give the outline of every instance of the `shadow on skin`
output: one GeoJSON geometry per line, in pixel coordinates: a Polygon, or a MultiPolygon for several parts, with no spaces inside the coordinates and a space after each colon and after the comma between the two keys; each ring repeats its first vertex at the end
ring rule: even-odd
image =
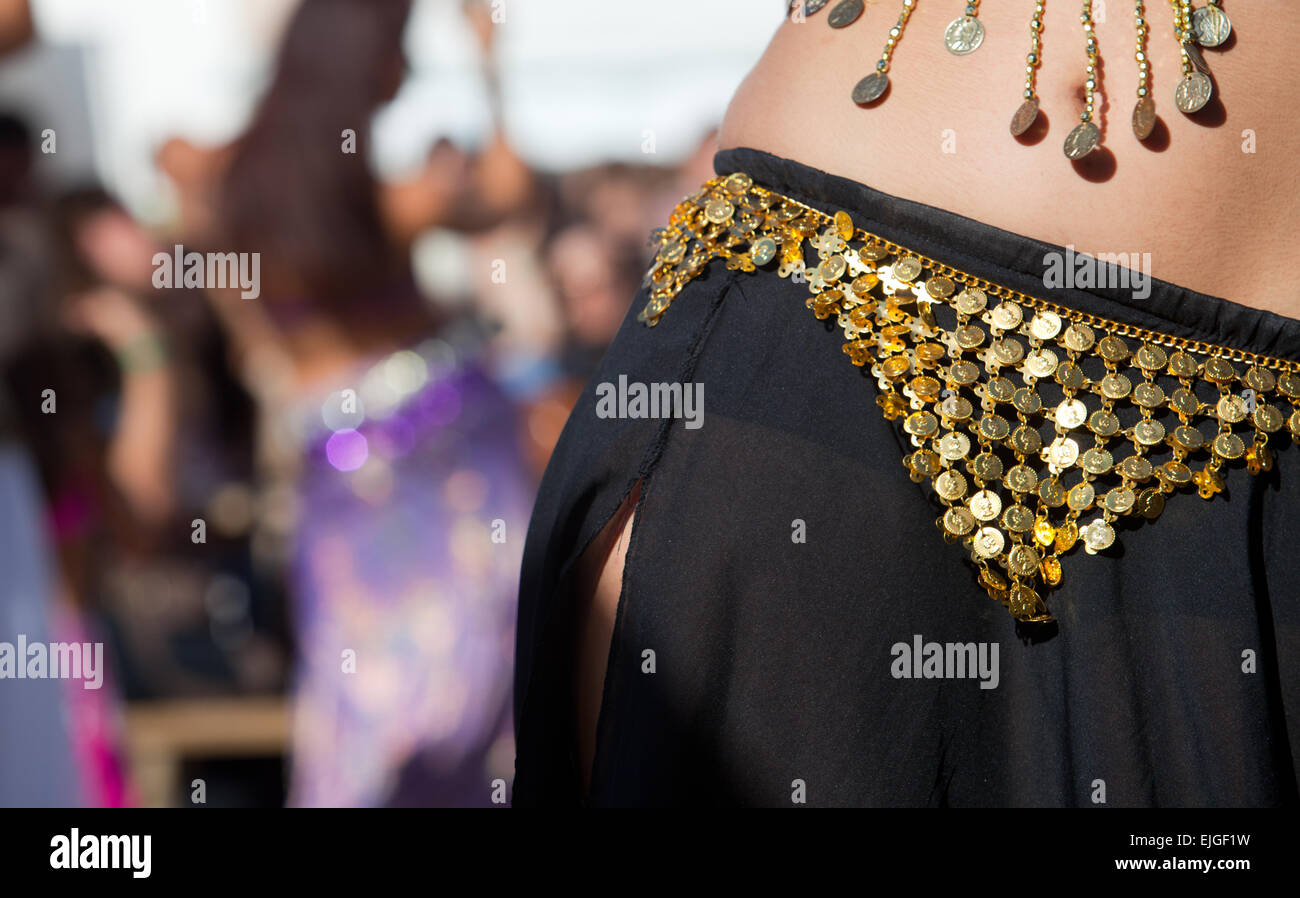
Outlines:
{"type": "Polygon", "coordinates": [[[1114,176],[1117,166],[1114,154],[1105,146],[1101,146],[1081,159],[1071,162],[1077,174],[1086,180],[1095,183],[1102,183],[1109,180],[1114,176]]]}

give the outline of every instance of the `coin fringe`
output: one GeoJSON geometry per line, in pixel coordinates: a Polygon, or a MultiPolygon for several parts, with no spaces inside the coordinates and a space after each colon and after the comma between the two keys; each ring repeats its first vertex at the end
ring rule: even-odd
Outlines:
{"type": "Polygon", "coordinates": [[[967,546],[981,586],[1019,621],[1051,621],[1043,595],[1063,582],[1061,558],[1082,544],[1084,555],[1104,552],[1116,542],[1115,521],[1155,519],[1173,493],[1193,489],[1207,501],[1226,490],[1225,472],[1240,461],[1252,475],[1272,468],[1271,435],[1281,432],[1300,440],[1300,362],[1171,335],[1079,311],[987,281],[853,226],[845,211],[832,216],[755,184],[747,173],[713,178],[675,208],[666,226],[651,236],[660,249],[644,280],[649,299],[637,318],[649,327],[657,324],[685,285],[718,259],[737,272],[758,270],[749,250],[760,242],[782,279],[800,275],[810,294],[805,303],[819,320],[834,319],[845,335],[844,351],[854,365],[868,369],[878,383],[877,403],[886,419],[899,420],[913,447],[903,464],[917,483],[953,473],[962,478],[958,496],[949,477],[938,500],[947,508],[937,523],[946,540],[967,546]],[[1065,399],[1051,407],[1035,391],[1036,382],[1051,377],[1065,399]],[[1086,358],[1099,358],[1108,375],[1095,381],[1085,376],[1079,364],[1086,358]],[[1077,467],[1082,477],[1068,492],[1084,486],[1072,508],[1061,478],[1077,467]],[[1137,408],[1142,418],[1121,431],[1115,409],[1137,408]],[[958,323],[951,329],[938,326],[932,307],[947,307],[958,323]],[[1080,423],[1077,400],[1088,395],[1101,403],[1080,423]],[[1013,361],[1002,361],[993,346],[1010,342],[1021,349],[1013,361]],[[1116,465],[1108,446],[1127,444],[1135,450],[1116,465]],[[1020,484],[1036,479],[1034,491],[1006,486],[1010,469],[1020,484]],[[1167,396],[1155,377],[1173,377],[1180,386],[1167,396]],[[1196,388],[1218,390],[1217,403],[1202,402],[1196,388]],[[968,504],[986,493],[996,498],[997,508],[985,497],[976,516],[968,504]],[[1057,436],[1045,446],[1039,428],[1052,423],[1057,436]],[[1215,421],[1219,432],[1207,439],[1198,424],[1215,421]],[[1147,457],[1155,449],[1169,449],[1169,460],[1156,462],[1147,457]],[[1045,351],[1057,360],[1049,376],[1032,374],[1051,363],[1045,351]],[[1193,456],[1209,456],[1200,470],[1192,471],[1193,456]],[[1253,390],[1253,410],[1236,392],[1253,390]],[[973,327],[985,335],[972,343],[964,333],[973,327]],[[1006,472],[999,452],[1017,459],[1006,472]],[[1076,437],[1093,438],[1095,446],[1081,447],[1076,437]],[[1152,416],[1167,408],[1168,425],[1152,416]],[[965,459],[969,476],[955,467],[965,459]],[[1291,403],[1285,414],[1274,403],[1291,403]],[[1022,529],[1032,511],[1034,526],[1022,529]],[[1020,374],[1019,388],[1008,374],[1020,374]]]}

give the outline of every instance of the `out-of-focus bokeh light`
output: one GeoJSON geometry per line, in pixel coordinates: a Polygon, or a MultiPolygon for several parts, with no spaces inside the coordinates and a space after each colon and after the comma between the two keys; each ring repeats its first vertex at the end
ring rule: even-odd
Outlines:
{"type": "Polygon", "coordinates": [[[369,453],[368,443],[364,435],[355,430],[339,430],[330,436],[326,443],[326,453],[329,463],[339,471],[354,471],[360,468],[367,460],[369,453]]]}

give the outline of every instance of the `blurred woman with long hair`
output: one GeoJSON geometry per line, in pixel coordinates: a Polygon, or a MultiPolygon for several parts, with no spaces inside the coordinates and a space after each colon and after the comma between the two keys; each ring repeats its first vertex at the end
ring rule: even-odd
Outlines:
{"type": "Polygon", "coordinates": [[[246,134],[232,150],[216,204],[221,252],[260,253],[260,298],[243,300],[236,291],[217,291],[215,300],[242,343],[247,380],[263,399],[264,441],[294,468],[293,489],[267,495],[286,534],[299,652],[290,803],[299,805],[490,804],[510,772],[510,687],[517,561],[530,498],[510,405],[415,287],[408,260],[409,240],[458,186],[432,176],[402,195],[379,183],[366,166],[371,118],[395,93],[405,72],[401,46],[409,0],[305,0],[288,25],[269,89],[246,134]]]}

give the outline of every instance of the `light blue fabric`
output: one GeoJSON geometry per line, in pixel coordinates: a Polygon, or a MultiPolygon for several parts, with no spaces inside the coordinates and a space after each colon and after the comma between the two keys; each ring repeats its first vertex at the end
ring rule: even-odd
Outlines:
{"type": "MultiPolygon", "coordinates": [[[[74,806],[78,801],[77,774],[71,745],[64,698],[65,683],[55,679],[0,679],[0,807],[74,806]]],[[[0,443],[0,642],[16,643],[20,633],[26,635],[28,643],[50,641],[50,629],[47,613],[54,594],[51,549],[46,536],[35,470],[25,450],[13,443],[0,443]]]]}

